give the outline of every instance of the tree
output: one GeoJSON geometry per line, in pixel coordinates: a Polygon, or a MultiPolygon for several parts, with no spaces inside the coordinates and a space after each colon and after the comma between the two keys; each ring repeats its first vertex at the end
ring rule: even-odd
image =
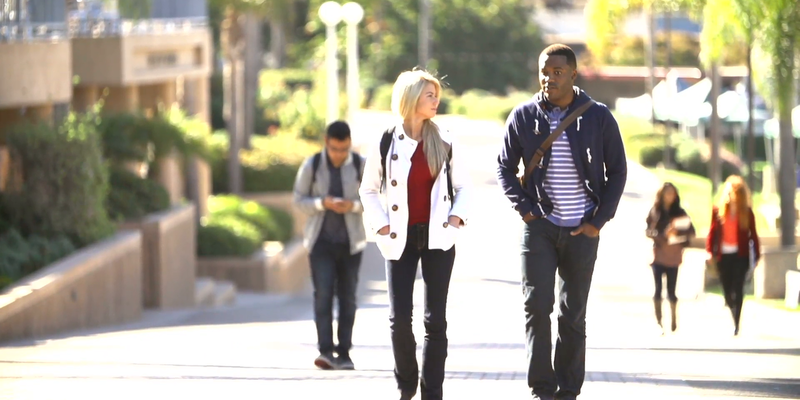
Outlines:
{"type": "MultiPolygon", "coordinates": [[[[433,31],[429,67],[447,78],[450,87],[457,92],[477,88],[505,93],[509,86],[528,89],[532,83],[531,62],[534,62],[543,47],[540,32],[531,18],[534,10],[529,0],[511,0],[487,3],[479,0],[437,0],[432,2],[433,31]]],[[[418,47],[419,0],[397,0],[391,1],[365,0],[359,2],[365,10],[365,16],[359,30],[359,34],[362,80],[376,82],[393,82],[401,71],[413,68],[419,64],[418,47]]],[[[314,57],[324,38],[324,27],[317,16],[317,10],[324,0],[310,0],[305,25],[306,37],[295,45],[293,51],[295,66],[300,67],[314,57]]]]}
{"type": "Polygon", "coordinates": [[[287,9],[294,4],[294,0],[210,0],[209,6],[213,15],[222,17],[219,27],[219,44],[226,66],[223,76],[225,83],[225,109],[227,116],[228,133],[230,138],[228,163],[229,185],[228,190],[232,193],[238,194],[242,192],[242,180],[239,153],[249,132],[244,132],[250,124],[246,123],[245,116],[245,108],[248,104],[245,94],[246,89],[244,73],[245,33],[245,15],[257,15],[262,16],[272,13],[279,15],[285,15],[287,9]]]}
{"type": "Polygon", "coordinates": [[[756,82],[761,84],[760,91],[778,116],[780,129],[779,140],[780,148],[779,183],[781,218],[781,246],[795,246],[795,220],[796,160],[792,130],[791,111],[797,94],[795,84],[796,58],[800,52],[800,6],[796,0],[699,0],[694,3],[696,7],[703,7],[705,58],[711,60],[717,58],[729,44],[729,40],[736,35],[743,36],[753,48],[763,54],[762,62],[753,64],[752,76],[756,76],[756,82]]]}

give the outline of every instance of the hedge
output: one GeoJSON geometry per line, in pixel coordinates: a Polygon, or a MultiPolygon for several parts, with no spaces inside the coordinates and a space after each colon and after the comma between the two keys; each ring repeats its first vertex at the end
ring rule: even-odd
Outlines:
{"type": "Polygon", "coordinates": [[[170,206],[169,194],[165,188],[154,180],[142,178],[130,171],[113,165],[110,169],[110,190],[106,205],[110,219],[117,221],[134,220],[139,219],[149,214],[167,210],[170,206]]]}
{"type": "Polygon", "coordinates": [[[210,218],[216,218],[226,216],[232,216],[246,221],[254,225],[260,232],[262,241],[278,241],[285,242],[291,239],[293,230],[293,218],[288,212],[281,210],[263,206],[253,201],[246,201],[239,197],[231,195],[219,195],[208,198],[208,207],[210,218]]]}
{"type": "Polygon", "coordinates": [[[103,158],[97,119],[91,115],[78,116],[70,114],[62,125],[54,128],[45,124],[33,124],[26,122],[11,128],[7,138],[13,162],[21,168],[23,180],[13,175],[3,202],[11,223],[23,236],[37,235],[49,238],[65,236],[78,247],[82,247],[114,234],[115,228],[108,217],[105,207],[108,191],[108,171],[103,158]]]}
{"type": "Polygon", "coordinates": [[[253,254],[263,243],[259,230],[249,222],[233,216],[224,216],[222,217],[210,217],[198,228],[197,239],[197,255],[201,257],[219,257],[223,256],[236,257],[247,257],[253,254]]]}
{"type": "Polygon", "coordinates": [[[75,246],[66,236],[60,235],[50,239],[37,235],[32,235],[26,239],[16,230],[12,229],[0,235],[0,289],[11,284],[22,277],[32,273],[43,267],[68,255],[75,251],[75,246]]]}

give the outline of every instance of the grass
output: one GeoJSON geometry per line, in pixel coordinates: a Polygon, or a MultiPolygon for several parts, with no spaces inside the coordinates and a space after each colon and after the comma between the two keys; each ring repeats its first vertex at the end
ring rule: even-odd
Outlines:
{"type": "MultiPolygon", "coordinates": [[[[783,299],[762,299],[756,298],[753,294],[752,282],[745,285],[745,298],[744,296],[745,303],[749,302],[753,302],[776,309],[787,311],[800,313],[800,307],[796,308],[787,308],[783,299]]],[[[723,293],[722,288],[720,284],[715,284],[706,287],[705,292],[709,294],[713,294],[722,297],[723,293]]]]}
{"type": "MultiPolygon", "coordinates": [[[[711,182],[708,178],[680,171],[654,168],[650,169],[661,181],[673,183],[679,191],[682,205],[692,219],[698,236],[705,236],[710,226],[712,203],[717,198],[712,195],[711,182]]],[[[753,198],[753,206],[756,216],[756,228],[758,232],[769,232],[769,225],[766,220],[758,211],[762,205],[772,203],[775,199],[766,199],[759,193],[754,193],[753,198]]]]}

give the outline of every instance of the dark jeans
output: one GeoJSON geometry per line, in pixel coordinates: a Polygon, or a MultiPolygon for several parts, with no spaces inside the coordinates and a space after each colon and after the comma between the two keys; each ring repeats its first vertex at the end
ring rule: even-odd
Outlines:
{"type": "Polygon", "coordinates": [[[446,332],[446,306],[449,286],[455,255],[455,246],[447,251],[427,249],[427,225],[417,225],[410,227],[405,249],[400,259],[395,261],[386,261],[386,271],[391,311],[390,315],[391,335],[395,364],[395,375],[398,387],[402,392],[416,392],[419,379],[419,371],[416,356],[416,343],[412,330],[413,290],[416,277],[417,265],[421,259],[422,275],[425,286],[425,312],[424,316],[425,336],[422,355],[421,398],[425,400],[441,400],[443,395],[442,388],[444,377],[448,343],[446,332]]]}
{"type": "Polygon", "coordinates": [[[525,301],[527,348],[529,365],[527,374],[528,384],[534,394],[544,398],[575,399],[579,394],[584,381],[586,344],[585,325],[586,309],[599,240],[585,235],[572,236],[571,231],[575,229],[559,227],[545,219],[537,219],[526,224],[523,235],[522,248],[522,282],[525,301]],[[550,316],[553,310],[555,277],[557,271],[561,279],[558,321],[558,337],[556,342],[554,369],[551,360],[551,323],[550,316]]]}
{"type": "Polygon", "coordinates": [[[350,248],[348,244],[332,244],[319,239],[309,254],[314,292],[314,311],[318,342],[319,353],[328,353],[335,350],[340,355],[347,355],[352,345],[352,335],[356,309],[356,291],[362,253],[350,255],[350,248]],[[334,293],[338,299],[339,308],[338,317],[338,345],[334,350],[333,335],[333,303],[334,293]]]}
{"type": "Polygon", "coordinates": [[[655,287],[654,300],[662,300],[662,276],[666,274],[667,282],[667,297],[672,302],[677,302],[676,287],[678,272],[678,267],[668,267],[658,264],[653,264],[652,267],[655,283],[655,287]]]}
{"type": "Polygon", "coordinates": [[[730,308],[736,328],[738,329],[743,303],[745,278],[749,269],[749,257],[741,257],[736,254],[723,254],[718,264],[719,276],[723,289],[726,305],[730,308]]]}

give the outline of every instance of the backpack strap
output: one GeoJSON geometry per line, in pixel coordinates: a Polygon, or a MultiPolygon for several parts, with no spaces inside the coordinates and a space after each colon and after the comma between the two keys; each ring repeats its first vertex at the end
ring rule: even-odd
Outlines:
{"type": "Polygon", "coordinates": [[[393,127],[388,129],[383,133],[380,144],[381,164],[381,185],[380,187],[381,193],[386,183],[386,159],[391,146],[393,140],[393,136],[395,132],[395,127],[393,127]]]}
{"type": "Polygon", "coordinates": [[[361,162],[362,163],[361,157],[358,153],[354,152],[352,152],[352,156],[353,164],[356,170],[356,176],[359,183],[361,182],[362,176],[361,162]]]}
{"type": "Polygon", "coordinates": [[[448,148],[447,159],[445,165],[447,184],[448,188],[448,192],[449,198],[452,204],[454,197],[454,192],[452,184],[451,171],[450,163],[452,158],[452,146],[448,144],[448,148]]]}
{"type": "Polygon", "coordinates": [[[309,187],[309,195],[312,195],[313,186],[315,182],[316,176],[317,171],[318,171],[321,160],[321,152],[317,152],[313,157],[312,162],[312,176],[311,181],[309,187]]]}

